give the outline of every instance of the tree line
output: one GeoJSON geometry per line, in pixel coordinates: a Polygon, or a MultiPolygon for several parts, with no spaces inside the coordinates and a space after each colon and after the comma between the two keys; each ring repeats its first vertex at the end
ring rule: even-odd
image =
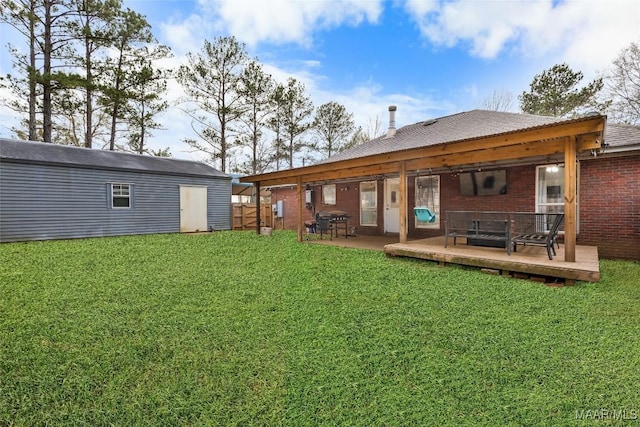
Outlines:
{"type": "MultiPolygon", "coordinates": [[[[4,0],[0,6],[0,21],[10,25],[22,35],[24,47],[8,45],[17,74],[0,77],[0,83],[16,95],[7,104],[22,117],[20,125],[11,130],[21,139],[136,152],[160,156],[172,156],[168,149],[150,150],[148,141],[154,130],[162,128],[157,117],[168,108],[166,93],[168,79],[177,79],[187,96],[178,105],[190,118],[194,137],[183,138],[184,143],[207,156],[207,160],[224,171],[253,174],[282,169],[328,157],[380,134],[379,118],[366,129],[355,126],[353,115],[335,101],[315,107],[301,82],[290,76],[283,84],[267,73],[258,58],[251,58],[244,45],[231,36],[205,40],[200,52],[188,54],[185,63],[174,69],[159,67],[161,60],[172,57],[171,50],[156,40],[145,17],[123,5],[122,0],[4,0]]],[[[566,117],[594,110],[610,114],[614,121],[635,124],[640,123],[640,48],[634,43],[620,54],[607,77],[607,90],[604,96],[605,79],[601,78],[579,88],[583,75],[570,69],[567,64],[559,64],[534,77],[529,90],[519,96],[520,110],[526,113],[566,117]]],[[[507,92],[494,92],[493,98],[485,100],[483,108],[506,111],[512,110],[513,97],[507,92]]]]}
{"type": "Polygon", "coordinates": [[[360,128],[355,127],[353,116],[343,105],[332,101],[315,108],[302,83],[290,76],[285,83],[280,83],[267,73],[257,58],[250,58],[244,44],[231,37],[217,37],[212,41],[205,40],[203,48],[199,53],[187,55],[187,62],[179,67],[175,76],[188,95],[183,110],[192,118],[192,128],[197,138],[185,138],[184,142],[195,149],[208,155],[211,160],[220,165],[221,170],[253,174],[294,167],[297,157],[302,156],[302,162],[314,160],[314,154],[326,158],[368,138],[360,128]],[[233,150],[244,154],[230,156],[233,150]],[[235,161],[231,166],[229,160],[235,161]]]}
{"type": "Polygon", "coordinates": [[[182,140],[189,146],[206,154],[209,161],[225,172],[256,173],[294,166],[294,158],[302,155],[302,162],[310,161],[318,156],[327,157],[374,136],[355,126],[352,114],[341,104],[330,102],[315,108],[302,83],[291,77],[284,83],[277,83],[256,58],[250,58],[244,45],[232,37],[218,37],[211,41],[205,40],[201,52],[187,54],[187,61],[176,70],[158,67],[159,61],[171,57],[171,49],[157,42],[145,17],[123,5],[122,0],[5,0],[0,6],[0,21],[10,25],[22,35],[24,46],[8,45],[16,72],[0,78],[0,84],[10,89],[14,95],[6,104],[22,118],[20,125],[11,130],[21,139],[144,153],[159,156],[171,156],[168,148],[154,151],[148,148],[147,141],[153,130],[162,128],[156,118],[169,107],[165,99],[168,78],[176,78],[188,96],[179,105],[190,117],[195,137],[182,140]]]}
{"type": "Polygon", "coordinates": [[[163,155],[162,151],[150,152],[146,147],[145,140],[153,129],[160,128],[153,116],[169,107],[162,97],[166,87],[167,71],[155,67],[154,61],[170,56],[170,49],[157,42],[145,17],[128,8],[124,10],[122,0],[4,0],[0,7],[0,21],[10,25],[22,35],[25,47],[8,45],[17,74],[4,77],[1,84],[10,88],[15,96],[7,105],[23,116],[21,127],[12,130],[18,137],[29,140],[50,142],[55,141],[92,148],[97,142],[112,150],[119,148],[144,153],[163,155]]]}

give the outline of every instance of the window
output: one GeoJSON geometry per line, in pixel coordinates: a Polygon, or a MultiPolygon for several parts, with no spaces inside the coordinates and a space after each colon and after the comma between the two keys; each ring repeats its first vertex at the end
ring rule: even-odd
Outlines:
{"type": "Polygon", "coordinates": [[[111,190],[112,208],[117,209],[127,208],[131,208],[131,184],[111,184],[111,190]]]}
{"type": "MultiPolygon", "coordinates": [[[[549,165],[538,166],[536,170],[536,212],[541,213],[564,213],[564,209],[565,205],[564,200],[565,189],[564,180],[564,165],[553,164],[549,165]]],[[[579,216],[578,202],[578,198],[576,201],[576,212],[579,216]]],[[[579,219],[577,225],[579,231],[579,219]]],[[[575,188],[580,188],[577,184],[575,188]]],[[[579,177],[579,171],[576,175],[579,177]]],[[[547,224],[548,228],[551,224],[547,224]]]]}
{"type": "Polygon", "coordinates": [[[377,225],[377,182],[375,181],[360,182],[360,225],[375,226],[377,225]]]}
{"type": "Polygon", "coordinates": [[[336,187],[335,183],[330,185],[323,185],[322,188],[322,203],[328,205],[335,205],[336,203],[336,187]]]}
{"type": "Polygon", "coordinates": [[[564,166],[560,165],[546,165],[537,167],[536,212],[543,213],[564,213],[564,166]]]}
{"type": "Polygon", "coordinates": [[[433,176],[418,176],[415,180],[415,206],[418,207],[422,206],[428,208],[432,213],[436,215],[436,221],[432,223],[420,221],[415,216],[415,224],[416,228],[440,229],[440,178],[437,174],[433,176]]]}

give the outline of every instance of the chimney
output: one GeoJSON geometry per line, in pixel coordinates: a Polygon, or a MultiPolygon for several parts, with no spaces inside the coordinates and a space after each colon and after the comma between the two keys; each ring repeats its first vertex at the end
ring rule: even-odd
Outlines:
{"type": "Polygon", "coordinates": [[[389,127],[387,133],[386,138],[393,138],[396,132],[395,121],[395,113],[397,109],[397,107],[393,105],[392,105],[388,107],[389,113],[389,127]]]}

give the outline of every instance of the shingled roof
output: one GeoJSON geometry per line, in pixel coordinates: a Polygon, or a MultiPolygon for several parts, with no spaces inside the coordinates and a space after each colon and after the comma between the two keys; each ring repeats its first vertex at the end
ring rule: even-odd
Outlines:
{"type": "MultiPolygon", "coordinates": [[[[466,140],[527,130],[580,119],[571,119],[534,115],[483,110],[472,110],[408,125],[397,129],[394,136],[390,137],[383,135],[338,154],[320,163],[326,163],[422,147],[439,145],[466,140]]],[[[608,146],[621,147],[627,145],[640,144],[640,127],[608,124],[605,128],[605,141],[608,146]]]]}
{"type": "Polygon", "coordinates": [[[32,142],[0,138],[0,160],[27,163],[73,166],[85,168],[127,171],[187,176],[230,178],[231,177],[208,165],[201,162],[119,152],[37,142],[32,142]]]}
{"type": "MultiPolygon", "coordinates": [[[[631,149],[635,147],[636,150],[640,150],[640,126],[607,123],[604,134],[604,140],[608,149],[618,149],[627,148],[631,149]]],[[[605,153],[607,150],[605,147],[605,153]]]]}

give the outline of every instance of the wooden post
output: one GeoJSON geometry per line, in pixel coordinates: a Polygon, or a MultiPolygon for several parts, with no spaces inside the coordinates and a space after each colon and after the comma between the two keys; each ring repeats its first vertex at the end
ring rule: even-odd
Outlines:
{"type": "Polygon", "coordinates": [[[304,196],[302,186],[302,180],[299,174],[296,179],[297,179],[297,199],[298,203],[297,208],[297,241],[302,243],[303,235],[303,218],[304,200],[304,196]]]}
{"type": "Polygon", "coordinates": [[[565,261],[575,263],[577,226],[577,212],[576,203],[577,199],[576,146],[577,136],[572,136],[566,139],[564,157],[564,177],[565,191],[564,200],[565,204],[564,209],[565,216],[564,233],[564,241],[565,261]]]}
{"type": "Polygon", "coordinates": [[[255,195],[256,211],[256,230],[257,234],[261,234],[261,217],[260,213],[261,209],[260,202],[260,194],[261,190],[260,187],[260,183],[259,181],[254,183],[255,185],[254,184],[256,191],[255,195]]]}
{"type": "Polygon", "coordinates": [[[407,199],[408,201],[407,192],[407,187],[406,162],[402,161],[400,164],[399,179],[399,218],[400,222],[399,229],[399,243],[407,243],[407,199]]]}

